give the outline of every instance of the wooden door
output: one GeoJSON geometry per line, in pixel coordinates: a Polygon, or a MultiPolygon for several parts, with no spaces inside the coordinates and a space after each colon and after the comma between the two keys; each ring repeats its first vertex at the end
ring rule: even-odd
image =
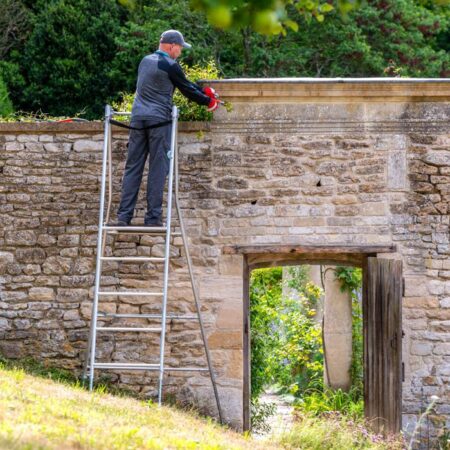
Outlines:
{"type": "Polygon", "coordinates": [[[401,430],[401,397],[402,370],[401,353],[402,341],[401,314],[401,303],[403,291],[402,262],[390,259],[379,259],[375,257],[369,257],[364,272],[363,318],[364,326],[364,390],[365,416],[369,419],[373,430],[384,434],[397,433],[401,430]]]}

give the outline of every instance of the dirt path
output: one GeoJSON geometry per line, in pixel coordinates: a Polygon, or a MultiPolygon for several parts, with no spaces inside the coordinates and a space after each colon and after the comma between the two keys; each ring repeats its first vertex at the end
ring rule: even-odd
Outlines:
{"type": "Polygon", "coordinates": [[[264,439],[274,435],[278,435],[290,430],[293,424],[293,406],[279,395],[267,391],[266,393],[262,394],[260,398],[261,403],[271,403],[276,405],[276,410],[274,415],[270,416],[267,420],[267,422],[270,427],[270,431],[264,432],[254,433],[254,437],[258,439],[264,439]]]}

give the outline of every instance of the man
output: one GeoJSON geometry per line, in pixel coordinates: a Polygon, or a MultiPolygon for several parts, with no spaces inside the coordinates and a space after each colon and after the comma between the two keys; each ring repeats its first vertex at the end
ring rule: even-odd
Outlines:
{"type": "Polygon", "coordinates": [[[171,124],[172,99],[175,88],[179,89],[184,96],[198,104],[207,106],[209,111],[214,111],[219,105],[214,90],[208,87],[203,89],[186,78],[181,67],[176,61],[181,54],[183,48],[191,48],[190,44],[186,43],[181,33],[175,30],[168,30],[161,35],[159,49],[152,54],[144,57],[139,66],[136,94],[132,109],[128,149],[128,153],[122,185],[121,199],[117,215],[118,221],[112,225],[119,226],[126,226],[130,225],[136,203],[146,161],[149,155],[149,168],[147,184],[147,209],[144,220],[145,226],[163,226],[162,217],[162,206],[164,185],[169,168],[169,160],[167,154],[170,149],[171,124]],[[159,124],[163,126],[151,127],[159,124]]]}

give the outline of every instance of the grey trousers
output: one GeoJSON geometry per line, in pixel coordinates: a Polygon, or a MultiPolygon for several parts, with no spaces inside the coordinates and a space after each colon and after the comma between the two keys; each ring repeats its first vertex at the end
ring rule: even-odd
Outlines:
{"type": "MultiPolygon", "coordinates": [[[[169,160],[167,154],[170,148],[171,123],[162,127],[144,130],[130,130],[128,146],[128,154],[122,184],[121,199],[117,215],[119,220],[130,224],[137,200],[146,161],[149,156],[149,167],[147,183],[147,209],[144,220],[145,224],[155,224],[161,220],[164,185],[169,169],[169,160]]],[[[135,120],[131,122],[131,126],[141,128],[164,121],[162,118],[153,120],[135,120]]]]}

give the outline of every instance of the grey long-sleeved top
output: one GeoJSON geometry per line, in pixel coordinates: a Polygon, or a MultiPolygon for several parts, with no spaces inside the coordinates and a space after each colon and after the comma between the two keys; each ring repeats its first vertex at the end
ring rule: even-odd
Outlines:
{"type": "Polygon", "coordinates": [[[132,119],[137,120],[160,119],[165,120],[170,119],[171,115],[173,94],[177,87],[185,97],[201,105],[208,105],[211,99],[202,92],[201,87],[189,81],[184,74],[180,65],[164,52],[158,50],[154,53],[144,57],[139,65],[136,94],[132,109],[132,119]]]}

